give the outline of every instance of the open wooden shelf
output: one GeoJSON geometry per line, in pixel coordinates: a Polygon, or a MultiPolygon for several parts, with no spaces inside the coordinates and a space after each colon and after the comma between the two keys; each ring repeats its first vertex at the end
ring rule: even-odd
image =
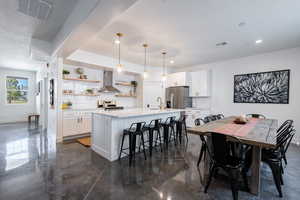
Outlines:
{"type": "Polygon", "coordinates": [[[114,96],[119,97],[129,97],[136,98],[137,96],[136,95],[124,94],[117,94],[114,96]]]}
{"type": "Polygon", "coordinates": [[[133,85],[129,82],[116,82],[115,85],[128,86],[132,86],[133,88],[133,85]]]}
{"type": "Polygon", "coordinates": [[[93,83],[100,83],[100,81],[98,80],[92,80],[86,79],[72,78],[63,78],[63,80],[76,81],[88,82],[93,83]]]}
{"type": "Polygon", "coordinates": [[[101,95],[97,94],[71,94],[63,93],[63,95],[74,96],[96,96],[94,97],[99,96],[101,95]]]}

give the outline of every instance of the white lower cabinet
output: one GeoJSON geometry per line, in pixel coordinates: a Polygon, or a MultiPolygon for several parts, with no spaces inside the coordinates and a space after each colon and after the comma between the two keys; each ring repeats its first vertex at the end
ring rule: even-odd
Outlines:
{"type": "Polygon", "coordinates": [[[69,112],[65,114],[64,113],[63,124],[63,135],[64,137],[69,136],[77,135],[91,132],[91,114],[89,113],[83,113],[69,112]]]}
{"type": "Polygon", "coordinates": [[[74,118],[64,118],[63,121],[63,136],[67,136],[76,135],[78,131],[77,126],[78,126],[77,123],[78,125],[78,120],[74,118]]]}

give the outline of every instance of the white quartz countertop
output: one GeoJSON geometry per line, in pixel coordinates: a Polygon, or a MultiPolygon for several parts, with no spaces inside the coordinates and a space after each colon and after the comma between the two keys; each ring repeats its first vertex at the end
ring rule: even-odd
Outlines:
{"type": "Polygon", "coordinates": [[[157,109],[138,108],[136,108],[134,109],[115,110],[109,111],[100,111],[94,112],[92,113],[97,114],[104,115],[117,118],[125,118],[142,116],[153,115],[166,114],[171,113],[175,113],[185,111],[182,109],[161,109],[163,110],[157,109]]]}

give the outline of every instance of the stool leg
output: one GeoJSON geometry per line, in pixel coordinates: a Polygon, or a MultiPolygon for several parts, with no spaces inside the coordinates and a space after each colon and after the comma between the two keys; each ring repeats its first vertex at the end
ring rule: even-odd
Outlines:
{"type": "Polygon", "coordinates": [[[159,128],[157,131],[157,134],[159,139],[159,143],[161,151],[162,153],[162,143],[160,130],[159,128]]]}
{"type": "Polygon", "coordinates": [[[188,134],[187,129],[185,121],[183,124],[184,126],[186,139],[188,143],[188,134]]]}
{"type": "Polygon", "coordinates": [[[182,123],[178,122],[180,123],[177,123],[177,128],[176,126],[177,130],[176,129],[177,135],[176,133],[177,137],[179,137],[179,141],[181,145],[182,141],[182,123]]]}
{"type": "Polygon", "coordinates": [[[147,160],[146,157],[145,145],[143,133],[142,132],[141,137],[142,143],[144,156],[145,160],[147,160]]]}
{"type": "Polygon", "coordinates": [[[149,132],[149,149],[150,157],[152,157],[153,142],[153,131],[154,133],[153,129],[150,129],[149,132]]]}
{"type": "Polygon", "coordinates": [[[122,138],[120,151],[119,156],[118,160],[119,159],[120,160],[123,149],[124,140],[125,138],[125,134],[123,134],[122,138]]]}
{"type": "MultiPolygon", "coordinates": [[[[177,140],[175,131],[174,126],[171,126],[171,135],[173,135],[174,141],[175,146],[177,144],[177,140]]],[[[171,140],[171,137],[170,138],[171,140]]]]}
{"type": "Polygon", "coordinates": [[[164,126],[164,132],[163,130],[164,138],[164,142],[166,146],[166,149],[168,149],[169,135],[169,127],[168,126],[164,126]]]}
{"type": "Polygon", "coordinates": [[[133,157],[135,161],[136,147],[136,134],[133,134],[132,139],[132,147],[133,157]]]}
{"type": "Polygon", "coordinates": [[[131,133],[129,135],[129,165],[130,167],[132,163],[133,149],[133,143],[132,145],[133,141],[133,137],[131,133]]]}

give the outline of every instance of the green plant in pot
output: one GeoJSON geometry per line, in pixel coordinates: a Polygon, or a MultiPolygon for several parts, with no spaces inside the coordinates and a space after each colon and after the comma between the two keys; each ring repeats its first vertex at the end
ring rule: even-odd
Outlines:
{"type": "Polygon", "coordinates": [[[70,101],[66,102],[66,103],[69,109],[70,108],[72,107],[72,103],[73,102],[70,101]]]}
{"type": "Polygon", "coordinates": [[[70,71],[64,69],[62,72],[63,76],[63,78],[67,78],[65,77],[70,74],[70,71]]]}
{"type": "Polygon", "coordinates": [[[86,89],[87,94],[93,94],[93,89],[86,89]]]}

